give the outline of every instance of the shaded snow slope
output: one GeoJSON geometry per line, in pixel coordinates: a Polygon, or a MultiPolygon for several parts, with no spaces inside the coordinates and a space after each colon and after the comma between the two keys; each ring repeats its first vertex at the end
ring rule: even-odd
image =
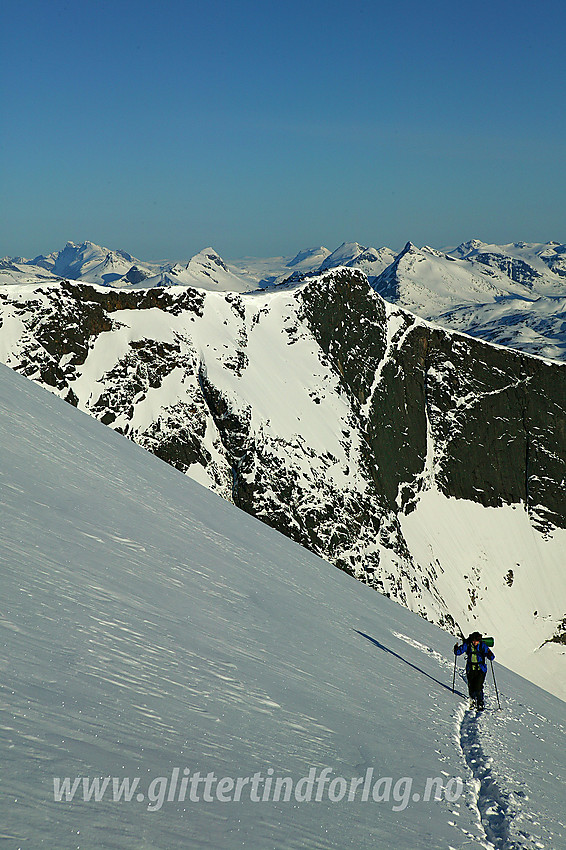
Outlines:
{"type": "Polygon", "coordinates": [[[452,695],[452,637],[355,581],[31,383],[0,366],[0,448],[2,593],[0,628],[4,649],[0,693],[4,710],[0,830],[3,848],[174,850],[178,848],[278,848],[282,850],[383,847],[398,850],[463,850],[470,847],[505,850],[558,850],[566,846],[563,810],[565,705],[495,663],[503,711],[497,712],[492,685],[488,689],[488,711],[481,719],[467,711],[459,676],[452,695]],[[98,802],[81,800],[95,779],[139,780],[131,801],[114,802],[108,789],[98,802]],[[463,794],[425,803],[421,798],[428,777],[444,782],[463,778],[463,794]],[[54,777],[81,784],[73,800],[54,801],[54,777]],[[318,780],[326,768],[327,784],[321,800],[309,799],[308,775],[318,780]],[[276,800],[267,779],[291,781],[292,798],[276,800]],[[351,779],[369,777],[368,800],[351,779]],[[238,800],[230,779],[245,778],[238,800]],[[195,781],[188,789],[182,801],[180,779],[195,781]]]}

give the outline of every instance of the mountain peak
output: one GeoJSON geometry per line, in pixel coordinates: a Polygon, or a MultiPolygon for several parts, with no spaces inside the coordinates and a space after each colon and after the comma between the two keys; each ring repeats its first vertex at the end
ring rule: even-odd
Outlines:
{"type": "Polygon", "coordinates": [[[484,247],[484,243],[477,239],[473,239],[461,243],[451,254],[455,255],[461,258],[466,258],[475,252],[479,251],[484,247]]]}
{"type": "Polygon", "coordinates": [[[323,271],[330,268],[347,265],[361,254],[367,250],[367,249],[356,242],[343,242],[340,246],[327,256],[321,265],[320,270],[323,271]]]}
{"type": "Polygon", "coordinates": [[[220,255],[213,246],[209,246],[202,249],[193,256],[197,257],[203,255],[209,257],[213,256],[216,257],[220,257],[220,255]]]}
{"type": "Polygon", "coordinates": [[[330,255],[330,251],[325,246],[320,246],[311,248],[305,249],[298,252],[286,265],[290,268],[319,257],[321,263],[330,255]]]}
{"type": "Polygon", "coordinates": [[[229,272],[227,265],[218,253],[213,247],[209,246],[199,252],[190,259],[186,266],[187,270],[193,269],[195,266],[199,266],[209,269],[215,266],[225,272],[229,272]]]}

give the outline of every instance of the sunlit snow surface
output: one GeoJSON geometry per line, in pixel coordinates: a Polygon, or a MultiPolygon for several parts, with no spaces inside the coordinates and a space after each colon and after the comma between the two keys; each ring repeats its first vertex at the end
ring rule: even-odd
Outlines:
{"type": "Polygon", "coordinates": [[[267,528],[87,416],[5,368],[0,369],[1,442],[2,592],[0,605],[2,733],[0,832],[3,848],[86,848],[149,848],[403,848],[566,848],[564,802],[566,705],[495,663],[502,708],[499,712],[490,678],[487,713],[479,719],[467,710],[459,675],[452,695],[452,638],[267,528]],[[148,803],[149,783],[178,769],[217,777],[288,776],[295,781],[329,767],[332,777],[362,777],[373,766],[375,779],[411,777],[415,794],[423,790],[427,777],[462,777],[466,788],[458,801],[364,802],[360,800],[253,802],[244,793],[240,802],[164,800],[159,808],[148,803]],[[138,792],[131,801],[54,801],[53,777],[140,777],[138,792]]]}

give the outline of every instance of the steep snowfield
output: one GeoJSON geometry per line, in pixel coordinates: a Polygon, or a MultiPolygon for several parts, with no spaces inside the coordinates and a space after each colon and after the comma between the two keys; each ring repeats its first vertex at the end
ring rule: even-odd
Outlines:
{"type": "Polygon", "coordinates": [[[449,849],[556,850],[566,847],[564,807],[566,705],[495,663],[502,709],[498,711],[491,682],[488,688],[488,710],[480,719],[466,709],[460,678],[452,695],[452,637],[340,572],[197,485],[141,449],[4,367],[0,367],[1,537],[3,573],[1,602],[3,743],[0,831],[4,848],[172,850],[176,848],[319,848],[449,849]],[[439,777],[450,791],[440,801],[422,801],[427,778],[439,777]],[[130,801],[112,801],[112,779],[138,781],[130,801]],[[77,787],[73,799],[54,800],[64,778],[77,787]],[[81,799],[99,777],[100,801],[81,799]]]}
{"type": "Polygon", "coordinates": [[[476,627],[497,636],[500,656],[508,659],[514,670],[566,700],[566,684],[564,677],[565,645],[547,640],[548,621],[559,622],[563,616],[563,601],[559,597],[559,590],[564,584],[564,554],[566,550],[566,530],[558,529],[546,535],[532,527],[522,505],[505,505],[495,508],[485,508],[472,502],[448,498],[434,488],[419,495],[416,511],[400,518],[404,534],[413,555],[423,564],[449,565],[450,569],[439,569],[435,585],[458,623],[467,621],[471,630],[476,627]]]}

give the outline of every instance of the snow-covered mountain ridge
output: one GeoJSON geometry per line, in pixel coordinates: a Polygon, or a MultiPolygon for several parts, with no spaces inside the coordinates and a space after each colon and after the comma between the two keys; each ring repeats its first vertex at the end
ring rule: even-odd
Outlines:
{"type": "Polygon", "coordinates": [[[122,433],[235,504],[408,607],[445,626],[466,629],[479,624],[500,634],[500,655],[511,667],[563,696],[563,621],[566,614],[562,561],[566,538],[565,451],[565,367],[447,332],[389,304],[372,290],[360,270],[344,268],[286,286],[245,295],[176,287],[128,291],[69,282],[3,288],[0,292],[0,360],[122,433]],[[520,650],[516,640],[517,621],[521,629],[520,650]]]}
{"type": "Polygon", "coordinates": [[[562,269],[566,247],[555,243],[530,245],[523,243],[505,246],[489,246],[476,240],[462,245],[450,254],[426,247],[420,249],[409,242],[388,268],[372,280],[372,285],[386,299],[444,327],[464,332],[483,339],[536,355],[558,360],[566,360],[566,283],[562,269]]]}
{"type": "Polygon", "coordinates": [[[236,850],[344,850],[345,846],[402,850],[488,850],[562,850],[566,845],[563,803],[565,704],[504,668],[500,663],[497,637],[495,670],[502,709],[498,709],[491,672],[486,687],[487,711],[480,717],[467,710],[460,662],[453,695],[453,637],[353,580],[28,381],[0,366],[0,555],[3,575],[0,619],[3,756],[0,803],[1,843],[8,850],[45,847],[66,850],[236,850]],[[114,780],[121,790],[120,802],[112,796],[114,780]],[[432,778],[433,797],[423,793],[432,778]],[[69,792],[56,794],[67,779],[69,792]]]}
{"type": "Polygon", "coordinates": [[[189,286],[215,291],[245,292],[277,285],[292,277],[296,279],[341,266],[359,269],[386,299],[440,325],[525,352],[558,360],[566,360],[566,245],[555,242],[496,245],[471,240],[452,250],[440,251],[426,246],[420,249],[409,242],[399,254],[388,248],[365,247],[356,242],[345,242],[332,252],[324,247],[302,249],[293,257],[253,258],[226,263],[213,248],[206,248],[186,262],[144,263],[124,251],[111,251],[88,241],[79,245],[69,242],[62,251],[28,260],[8,257],[0,262],[0,284],[16,284],[66,278],[118,288],[139,288],[189,286]]]}
{"type": "Polygon", "coordinates": [[[20,258],[4,258],[0,263],[0,284],[17,284],[47,279],[58,280],[63,278],[123,289],[178,286],[190,286],[217,291],[246,291],[255,287],[251,281],[228,267],[213,248],[206,248],[194,256],[186,263],[171,262],[149,263],[141,261],[124,251],[112,251],[88,241],[78,245],[69,241],[63,250],[45,256],[41,255],[31,260],[20,258]]]}

